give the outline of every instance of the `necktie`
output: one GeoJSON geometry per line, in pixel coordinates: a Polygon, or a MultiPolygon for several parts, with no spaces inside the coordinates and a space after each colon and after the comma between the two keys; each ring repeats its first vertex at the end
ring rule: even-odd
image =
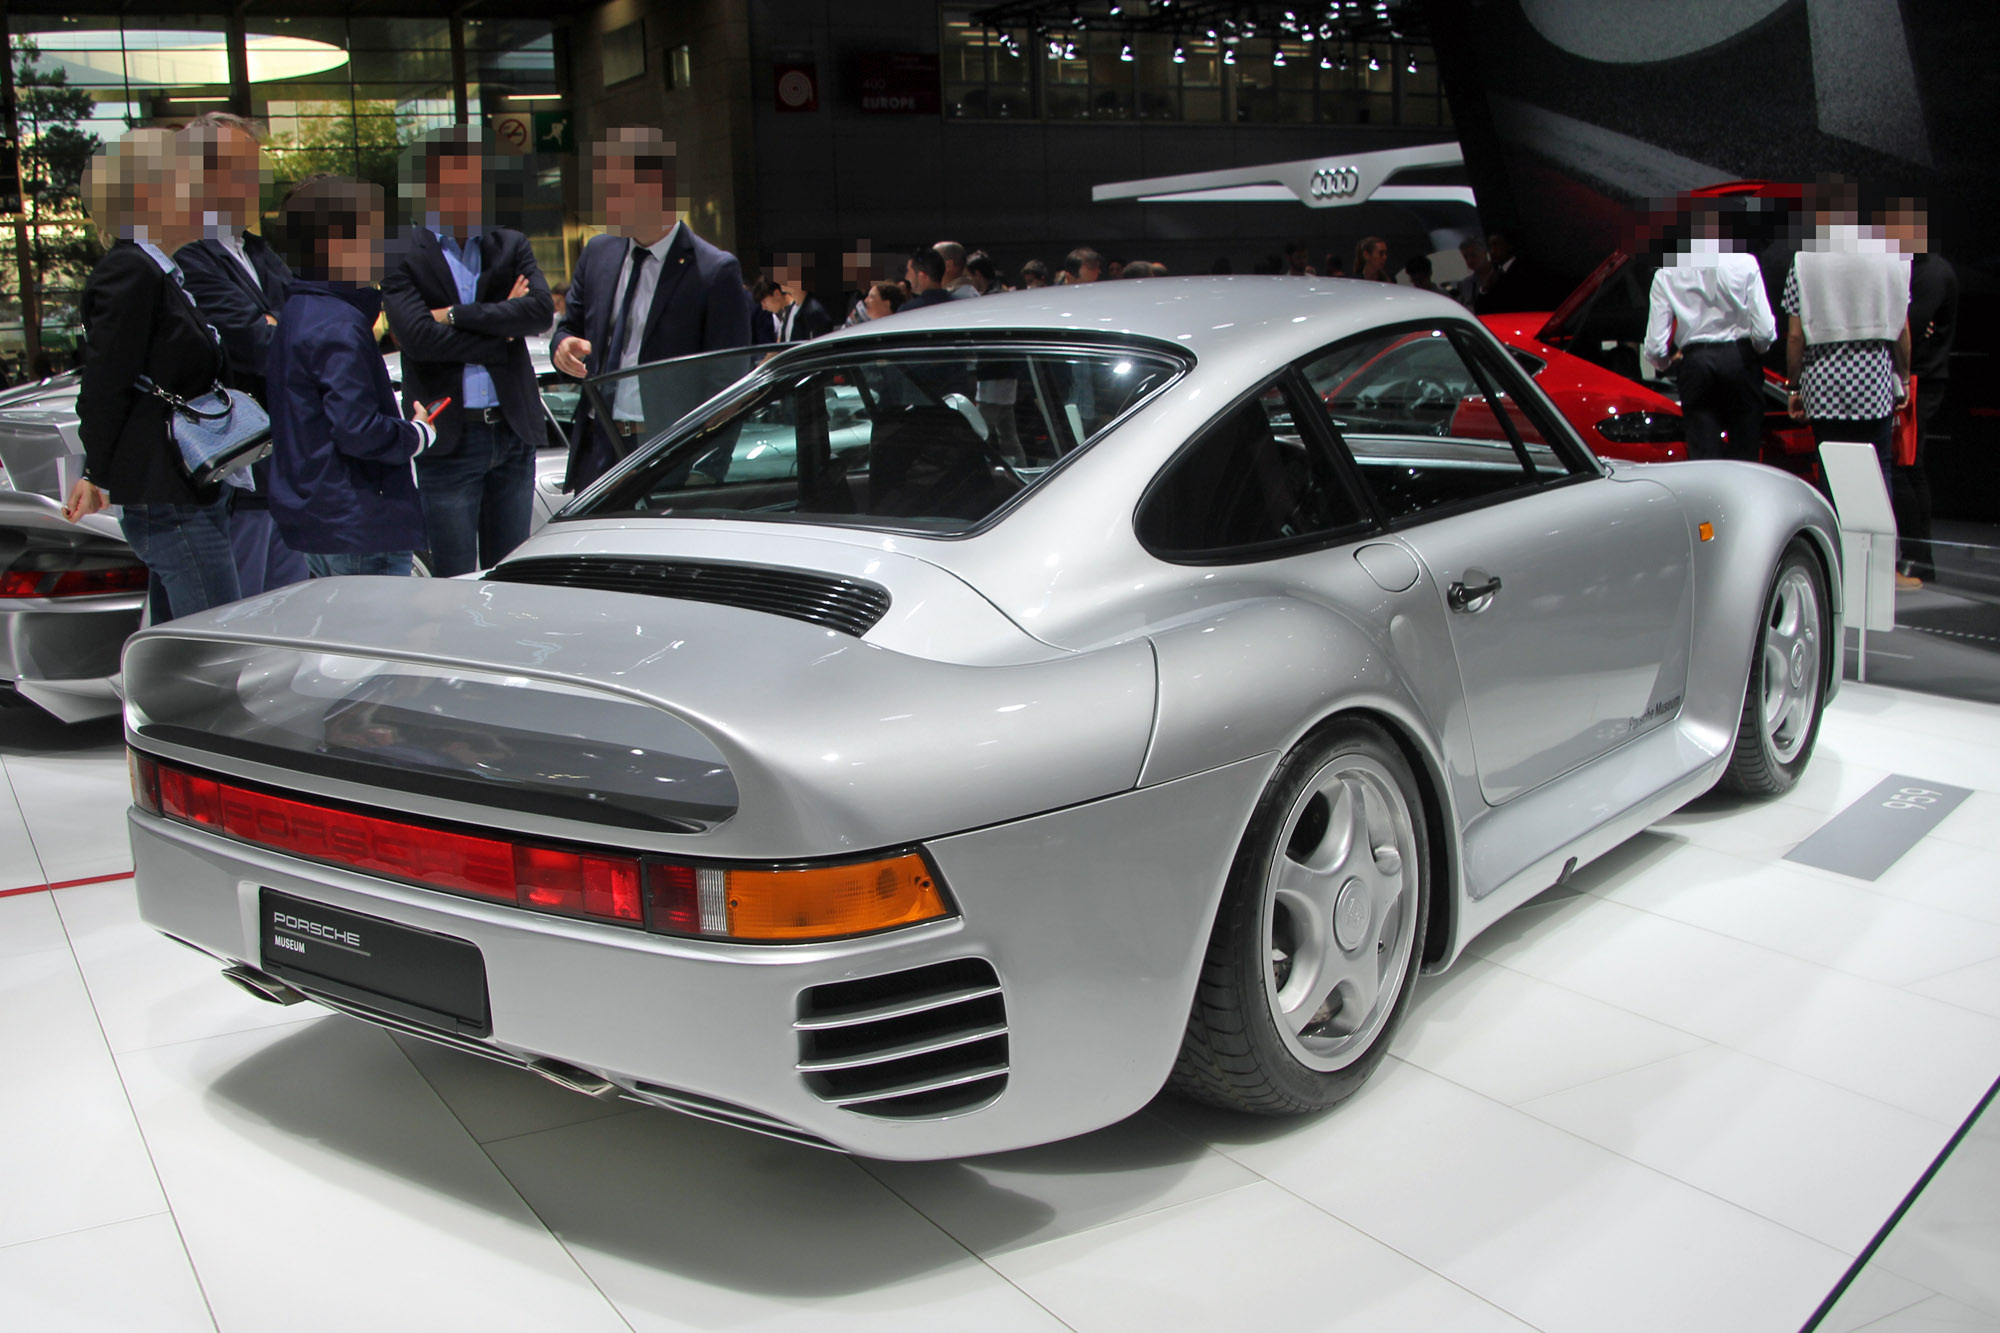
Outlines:
{"type": "Polygon", "coordinates": [[[609,360],[604,364],[607,370],[619,370],[624,359],[624,350],[636,296],[639,290],[643,264],[652,255],[648,249],[634,245],[631,252],[630,270],[622,300],[612,330],[609,360]]]}

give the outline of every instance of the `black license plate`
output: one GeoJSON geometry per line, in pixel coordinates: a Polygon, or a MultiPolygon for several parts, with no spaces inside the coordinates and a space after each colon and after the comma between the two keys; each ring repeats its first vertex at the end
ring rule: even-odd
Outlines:
{"type": "Polygon", "coordinates": [[[482,1037],[490,1034],[486,978],[480,950],[468,941],[292,897],[266,888],[260,892],[261,960],[263,969],[309,992],[315,992],[448,1033],[482,1037]]]}

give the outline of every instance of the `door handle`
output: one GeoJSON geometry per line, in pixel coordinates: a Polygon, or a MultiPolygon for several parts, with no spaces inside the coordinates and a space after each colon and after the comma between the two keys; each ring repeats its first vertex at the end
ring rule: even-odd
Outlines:
{"type": "Polygon", "coordinates": [[[1502,587],[1502,580],[1497,576],[1492,576],[1487,582],[1470,586],[1460,582],[1450,584],[1447,591],[1448,604],[1453,612],[1477,613],[1490,605],[1491,599],[1502,587]]]}

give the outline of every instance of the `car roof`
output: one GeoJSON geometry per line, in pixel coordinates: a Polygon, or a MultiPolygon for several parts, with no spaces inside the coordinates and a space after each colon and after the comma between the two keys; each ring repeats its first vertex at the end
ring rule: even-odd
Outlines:
{"type": "Polygon", "coordinates": [[[1403,321],[1448,318],[1474,323],[1462,306],[1449,298],[1392,284],[1346,278],[1255,277],[1154,278],[1067,285],[957,300],[895,314],[811,342],[817,350],[848,341],[930,334],[1089,333],[1143,338],[1184,348],[1202,363],[1236,363],[1273,369],[1341,338],[1403,321]]]}

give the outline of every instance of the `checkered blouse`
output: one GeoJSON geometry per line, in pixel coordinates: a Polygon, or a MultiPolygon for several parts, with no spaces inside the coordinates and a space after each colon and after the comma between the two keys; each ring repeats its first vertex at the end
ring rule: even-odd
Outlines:
{"type": "MultiPolygon", "coordinates": [[[[1804,350],[1798,385],[1808,419],[1876,420],[1892,415],[1895,407],[1896,383],[1890,343],[1881,341],[1855,341],[1818,344],[1808,343],[1804,350]]],[[[1787,276],[1781,299],[1782,309],[1789,315],[1800,316],[1801,306],[1796,266],[1787,276]]]]}

